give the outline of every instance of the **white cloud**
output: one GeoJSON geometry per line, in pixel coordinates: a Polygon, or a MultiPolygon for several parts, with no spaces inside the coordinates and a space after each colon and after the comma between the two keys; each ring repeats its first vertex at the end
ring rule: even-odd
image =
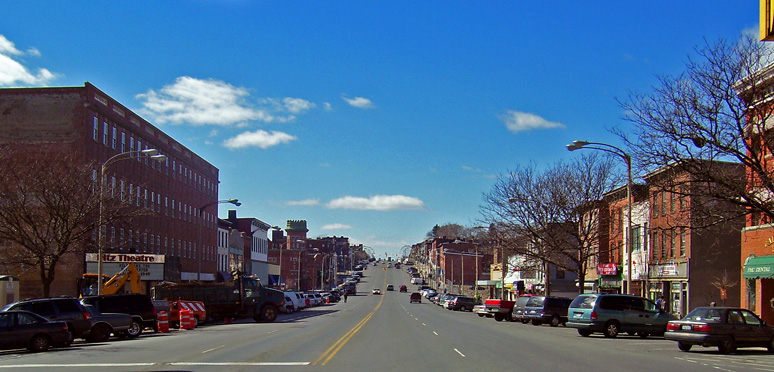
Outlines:
{"type": "Polygon", "coordinates": [[[323,104],[323,109],[328,112],[333,110],[331,103],[325,102],[323,104]]]}
{"type": "Polygon", "coordinates": [[[314,206],[319,205],[319,200],[317,199],[304,199],[306,200],[294,201],[289,201],[285,202],[285,205],[292,206],[314,206]]]}
{"type": "Polygon", "coordinates": [[[330,201],[326,206],[328,209],[343,209],[387,211],[394,210],[419,210],[424,209],[424,203],[418,198],[400,195],[377,195],[369,198],[347,196],[330,201]]]}
{"type": "Polygon", "coordinates": [[[245,121],[258,120],[268,122],[275,120],[272,116],[266,112],[248,107],[243,98],[249,96],[247,89],[235,87],[225,82],[212,79],[204,80],[184,76],[177,78],[174,84],[165,86],[158,92],[151,90],[144,94],[138,94],[136,97],[143,102],[144,112],[151,116],[159,123],[206,125],[231,125],[245,121]]]}
{"type": "Polygon", "coordinates": [[[220,80],[210,79],[199,79],[182,75],[173,84],[165,86],[158,91],[151,89],[146,93],[135,96],[143,103],[143,112],[159,123],[202,125],[239,126],[247,126],[250,121],[271,122],[287,122],[295,120],[294,114],[299,114],[315,108],[315,104],[300,98],[258,98],[255,104],[249,103],[250,93],[247,88],[237,87],[220,80]]]}
{"type": "Polygon", "coordinates": [[[357,97],[350,99],[346,97],[342,97],[348,104],[354,107],[362,109],[366,109],[373,108],[375,107],[374,103],[370,100],[366,98],[362,97],[357,97]]]}
{"type": "MultiPolygon", "coordinates": [[[[0,34],[0,86],[35,85],[45,85],[59,76],[44,68],[39,68],[36,72],[32,72],[19,61],[16,58],[26,55],[17,49],[14,44],[3,35],[0,34]]],[[[34,48],[30,48],[26,54],[36,57],[40,56],[40,52],[34,48]]]]}
{"type": "Polygon", "coordinates": [[[335,224],[330,224],[322,226],[321,229],[324,230],[335,230],[348,229],[352,229],[353,227],[349,225],[338,223],[333,223],[335,224]]]}
{"type": "Polygon", "coordinates": [[[535,114],[511,110],[507,110],[507,113],[500,116],[500,118],[506,125],[509,130],[514,133],[536,129],[565,128],[565,125],[557,122],[551,122],[535,114]]]}
{"type": "Polygon", "coordinates": [[[466,165],[462,165],[462,169],[468,171],[474,172],[476,173],[480,173],[484,172],[482,169],[478,168],[471,167],[466,165]]]}
{"type": "Polygon", "coordinates": [[[286,133],[275,131],[269,132],[262,130],[258,130],[253,132],[245,132],[224,141],[223,146],[230,149],[236,149],[248,147],[258,147],[265,149],[281,144],[290,142],[297,139],[297,137],[286,133]]]}

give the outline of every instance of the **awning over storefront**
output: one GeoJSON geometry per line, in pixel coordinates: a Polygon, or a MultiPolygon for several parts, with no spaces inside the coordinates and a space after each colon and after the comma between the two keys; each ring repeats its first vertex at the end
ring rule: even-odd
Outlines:
{"type": "Polygon", "coordinates": [[[743,277],[747,279],[774,278],[774,255],[769,255],[757,257],[753,256],[749,257],[745,260],[743,277]]]}

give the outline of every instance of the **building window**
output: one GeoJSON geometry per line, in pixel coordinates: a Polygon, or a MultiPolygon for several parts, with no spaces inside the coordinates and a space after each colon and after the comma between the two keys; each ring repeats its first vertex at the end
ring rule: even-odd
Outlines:
{"type": "Polygon", "coordinates": [[[93,139],[94,141],[98,141],[99,139],[99,126],[98,119],[99,118],[95,117],[93,119],[93,139]]]}
{"type": "Polygon", "coordinates": [[[680,234],[680,255],[681,257],[685,257],[687,252],[686,251],[686,228],[682,228],[680,234]]]}
{"type": "Polygon", "coordinates": [[[658,194],[654,195],[652,203],[653,208],[652,209],[653,216],[654,218],[659,216],[658,199],[658,194]]]}
{"type": "MultiPolygon", "coordinates": [[[[142,143],[138,138],[137,143],[137,151],[141,151],[143,149],[142,147],[142,143]]],[[[141,156],[138,154],[137,158],[139,162],[142,162],[142,156],[141,156]]]]}
{"type": "Polygon", "coordinates": [[[667,212],[667,198],[666,196],[667,192],[665,190],[661,192],[661,212],[662,216],[666,216],[667,212]]]}
{"type": "Polygon", "coordinates": [[[632,234],[631,239],[631,247],[633,252],[639,251],[641,249],[642,243],[641,228],[642,227],[638,226],[637,227],[633,227],[631,233],[632,234]]]}
{"type": "Polygon", "coordinates": [[[673,258],[677,256],[675,254],[675,250],[677,235],[675,229],[674,228],[669,230],[669,257],[673,258]]]}
{"type": "Polygon", "coordinates": [[[108,142],[109,128],[109,126],[107,122],[103,122],[103,145],[107,146],[108,142]]]}
{"type": "Polygon", "coordinates": [[[117,129],[118,128],[114,127],[112,129],[112,139],[111,144],[113,149],[116,149],[117,141],[117,129]]]}
{"type": "Polygon", "coordinates": [[[126,138],[126,133],[122,131],[121,135],[120,152],[125,152],[126,138]]]}
{"type": "Polygon", "coordinates": [[[668,235],[666,231],[662,231],[660,244],[661,246],[661,259],[665,259],[667,256],[667,249],[668,235]]]}

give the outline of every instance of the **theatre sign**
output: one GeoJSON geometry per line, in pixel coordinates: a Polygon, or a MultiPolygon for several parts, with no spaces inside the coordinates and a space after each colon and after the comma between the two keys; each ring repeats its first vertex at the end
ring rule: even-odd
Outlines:
{"type": "MultiPolygon", "coordinates": [[[[164,280],[164,271],[165,255],[139,254],[123,254],[105,253],[103,256],[103,273],[109,276],[112,276],[117,273],[130,263],[134,264],[141,276],[141,280],[146,281],[160,281],[164,280]]],[[[92,253],[86,253],[87,273],[98,273],[98,254],[92,253]]]]}

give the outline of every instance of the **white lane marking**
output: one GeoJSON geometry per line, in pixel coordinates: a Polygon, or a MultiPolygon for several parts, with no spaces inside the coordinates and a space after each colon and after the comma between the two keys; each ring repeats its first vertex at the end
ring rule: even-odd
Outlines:
{"type": "Polygon", "coordinates": [[[86,364],[82,363],[68,364],[34,364],[12,365],[0,365],[0,369],[23,368],[66,368],[70,367],[87,368],[115,368],[136,367],[159,366],[306,366],[311,364],[311,362],[199,362],[162,362],[154,363],[94,363],[86,364]]]}
{"type": "Polygon", "coordinates": [[[466,357],[466,356],[457,349],[455,347],[454,351],[456,351],[459,355],[463,357],[463,358],[466,357]]]}
{"type": "Polygon", "coordinates": [[[266,334],[271,334],[279,331],[277,330],[273,330],[269,332],[266,334]]]}
{"type": "Polygon", "coordinates": [[[202,354],[206,353],[222,348],[223,348],[227,345],[222,345],[220,346],[203,351],[202,350],[202,354]]]}
{"type": "Polygon", "coordinates": [[[439,335],[437,332],[433,331],[433,332],[436,336],[440,336],[439,335]]]}
{"type": "Polygon", "coordinates": [[[425,326],[426,326],[426,323],[423,322],[422,325],[425,326]]]}

